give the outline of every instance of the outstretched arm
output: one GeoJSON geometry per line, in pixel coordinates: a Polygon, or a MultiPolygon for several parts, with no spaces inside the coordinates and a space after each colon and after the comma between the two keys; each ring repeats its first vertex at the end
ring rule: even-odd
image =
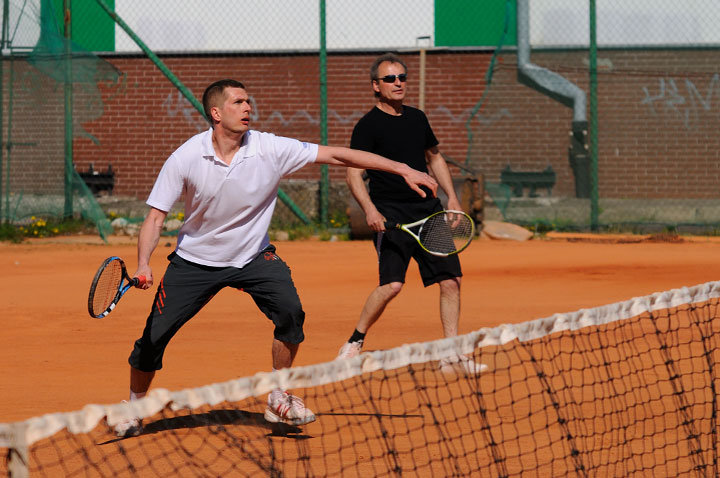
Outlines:
{"type": "Polygon", "coordinates": [[[138,265],[137,270],[134,276],[145,276],[146,280],[145,284],[141,288],[146,289],[152,286],[153,282],[153,277],[151,268],[149,264],[150,258],[158,243],[160,235],[167,212],[155,208],[151,208],[142,225],[138,237],[138,265]]]}
{"type": "Polygon", "coordinates": [[[426,174],[414,169],[403,163],[396,162],[375,154],[359,150],[342,147],[335,147],[319,145],[318,153],[316,163],[324,164],[337,165],[362,169],[372,169],[384,171],[402,176],[409,186],[414,190],[422,197],[426,197],[426,193],[419,186],[424,186],[431,190],[432,194],[436,195],[437,188],[438,184],[433,178],[426,174]]]}

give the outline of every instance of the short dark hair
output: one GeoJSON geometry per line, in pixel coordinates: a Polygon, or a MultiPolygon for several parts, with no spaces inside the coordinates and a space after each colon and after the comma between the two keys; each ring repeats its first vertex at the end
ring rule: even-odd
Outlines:
{"type": "Polygon", "coordinates": [[[236,80],[230,79],[223,79],[213,83],[206,88],[203,94],[202,100],[204,112],[207,120],[212,124],[212,119],[210,113],[210,109],[214,106],[216,106],[218,96],[223,94],[226,88],[239,88],[246,89],[242,83],[236,80]]]}
{"type": "Polygon", "coordinates": [[[404,61],[397,55],[393,53],[385,53],[377,58],[373,63],[370,69],[370,76],[371,80],[378,80],[378,73],[379,65],[384,62],[399,63],[404,69],[405,73],[407,73],[407,67],[404,61]]]}

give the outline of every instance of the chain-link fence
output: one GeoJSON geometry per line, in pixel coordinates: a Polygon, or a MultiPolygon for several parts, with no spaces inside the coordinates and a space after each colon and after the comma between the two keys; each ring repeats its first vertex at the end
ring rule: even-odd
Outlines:
{"type": "MultiPolygon", "coordinates": [[[[94,189],[106,204],[119,197],[145,198],[164,159],[188,137],[208,127],[196,104],[207,84],[229,76],[246,83],[253,107],[252,128],[309,141],[347,146],[355,122],[374,105],[368,71],[373,58],[386,51],[398,52],[409,68],[407,103],[425,110],[463,194],[483,196],[460,198],[467,207],[483,207],[485,219],[501,219],[542,228],[691,229],[695,232],[714,233],[720,223],[720,207],[717,127],[720,113],[720,80],[716,61],[720,40],[720,4],[712,0],[673,1],[567,0],[417,0],[398,2],[335,0],[186,2],[126,0],[3,0],[3,110],[2,203],[5,219],[20,195],[34,194],[38,182],[19,179],[29,157],[48,158],[47,141],[38,141],[42,124],[66,125],[52,148],[61,166],[70,163],[87,177],[107,171],[109,187],[94,189]],[[90,72],[95,92],[89,94],[74,79],[69,94],[64,82],[37,89],[39,82],[17,81],[18,64],[39,53],[56,55],[58,65],[68,60],[75,71],[91,51],[115,73],[90,72]],[[72,38],[73,55],[62,47],[48,50],[42,25],[53,25],[59,36],[72,38]],[[18,100],[31,96],[45,107],[24,123],[16,118],[25,110],[18,100]],[[482,184],[481,188],[460,187],[469,178],[482,184]],[[70,126],[67,122],[67,102],[73,105],[70,126]]],[[[355,206],[348,194],[342,168],[309,167],[284,181],[275,222],[280,226],[317,222],[327,227],[346,226],[355,206]]],[[[57,182],[67,184],[60,166],[57,182]]]]}
{"type": "Polygon", "coordinates": [[[716,59],[720,37],[713,24],[720,18],[720,4],[707,1],[675,2],[654,1],[625,3],[611,0],[592,2],[561,1],[549,2],[518,1],[510,21],[517,38],[506,41],[495,51],[495,61],[481,109],[487,117],[504,118],[491,126],[477,123],[469,145],[468,160],[512,188],[490,187],[509,221],[555,228],[685,229],[696,232],[715,233],[719,223],[717,129],[720,110],[720,88],[716,59]],[[492,137],[506,138],[514,129],[517,140],[507,149],[492,137]]]}

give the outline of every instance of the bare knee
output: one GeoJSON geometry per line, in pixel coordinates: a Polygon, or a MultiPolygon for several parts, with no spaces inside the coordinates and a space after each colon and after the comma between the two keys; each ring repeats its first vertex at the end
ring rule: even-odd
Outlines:
{"type": "Polygon", "coordinates": [[[401,282],[392,282],[380,286],[387,298],[391,299],[398,295],[402,289],[404,284],[401,282]]]}
{"type": "Polygon", "coordinates": [[[443,280],[438,283],[440,288],[441,294],[445,295],[446,294],[458,294],[460,290],[460,285],[461,281],[459,277],[443,280]]]}

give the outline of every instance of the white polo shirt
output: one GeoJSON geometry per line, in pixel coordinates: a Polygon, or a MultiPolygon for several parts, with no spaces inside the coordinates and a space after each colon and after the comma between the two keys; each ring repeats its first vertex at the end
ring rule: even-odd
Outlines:
{"type": "Polygon", "coordinates": [[[192,137],[175,151],[165,162],[147,201],[149,206],[168,212],[184,191],[185,195],[185,220],[179,232],[176,251],[179,256],[189,261],[210,266],[223,267],[227,266],[242,267],[248,263],[269,243],[268,230],[276,202],[280,179],[317,159],[318,145],[251,130],[244,135],[243,143],[229,166],[216,156],[212,143],[212,129],[192,137]]]}

